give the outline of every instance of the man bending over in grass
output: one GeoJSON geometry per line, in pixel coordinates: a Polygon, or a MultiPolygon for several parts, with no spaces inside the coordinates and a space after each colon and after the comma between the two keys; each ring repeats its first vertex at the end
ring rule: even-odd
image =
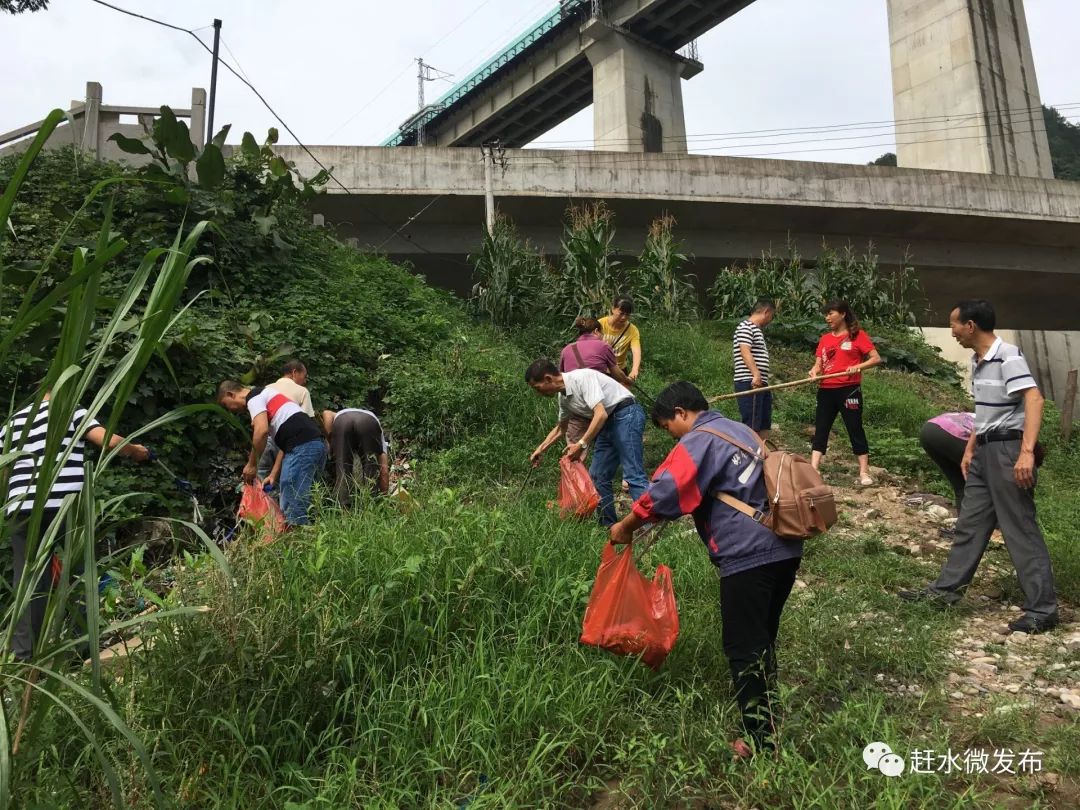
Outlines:
{"type": "Polygon", "coordinates": [[[225,380],[218,385],[217,402],[232,413],[248,412],[252,421],[252,448],[242,474],[245,483],[253,483],[256,477],[258,460],[264,451],[268,437],[272,437],[284,456],[281,467],[280,492],[281,509],[289,526],[309,524],[310,491],[316,475],[323,470],[326,460],[326,446],[319,428],[313,418],[304,413],[300,406],[273,385],[252,389],[234,380],[225,380]]]}
{"type": "Polygon", "coordinates": [[[570,419],[575,416],[588,421],[588,426],[578,442],[567,447],[563,454],[573,460],[585,453],[591,441],[595,440],[594,456],[589,472],[600,498],[599,521],[605,527],[616,522],[612,480],[620,464],[633,497],[639,496],[645,489],[647,481],[644,471],[643,450],[644,413],[629,390],[607,375],[590,368],[584,368],[561,373],[550,360],[542,358],[533,362],[526,371],[525,380],[541,396],[558,396],[558,423],[530,456],[530,464],[537,467],[547,449],[565,435],[570,419]]]}
{"type": "Polygon", "coordinates": [[[334,495],[343,509],[348,508],[354,495],[365,481],[371,481],[373,493],[388,494],[390,468],[387,442],[379,419],[369,410],[357,408],[345,408],[337,412],[327,409],[321,412],[322,426],[329,442],[334,480],[334,495]]]}
{"type": "MultiPolygon", "coordinates": [[[[725,493],[761,511],[768,509],[762,462],[759,457],[734,444],[729,437],[747,448],[759,448],[758,436],[749,428],[710,410],[703,394],[689,382],[679,381],[662,390],[652,408],[652,421],[679,442],[654,474],[646,492],[636,500],[630,514],[610,529],[610,541],[618,545],[631,542],[634,531],[649,521],[672,520],[689,513],[719,574],[723,648],[728,659],[744,728],[754,749],[773,748],[775,730],[772,707],[776,669],[776,642],[782,610],[793,586],[802,555],[803,541],[782,540],[758,521],[722,502],[718,496],[725,493]]],[[[741,738],[730,744],[739,759],[752,755],[753,749],[741,738]]]]}
{"type": "MultiPolygon", "coordinates": [[[[36,555],[30,545],[29,529],[38,482],[38,475],[43,465],[51,399],[50,392],[46,392],[40,404],[33,403],[20,410],[0,430],[0,449],[19,455],[11,468],[5,502],[6,519],[11,527],[10,534],[13,559],[13,593],[17,590],[24,574],[30,576],[36,555]]],[[[62,464],[46,496],[37,543],[43,542],[60,513],[65,498],[82,490],[85,482],[84,455],[86,441],[105,449],[106,428],[89,416],[86,409],[76,408],[57,451],[56,462],[62,464]]],[[[18,617],[12,639],[12,650],[17,661],[29,661],[44,623],[49,592],[59,578],[59,560],[54,551],[53,563],[37,576],[28,610],[18,617]]],[[[149,460],[150,452],[144,445],[128,443],[118,452],[125,457],[139,462],[149,460]]],[[[126,441],[122,435],[112,434],[107,449],[112,449],[126,441]]],[[[56,535],[55,549],[63,545],[64,528],[61,524],[56,535]]]]}

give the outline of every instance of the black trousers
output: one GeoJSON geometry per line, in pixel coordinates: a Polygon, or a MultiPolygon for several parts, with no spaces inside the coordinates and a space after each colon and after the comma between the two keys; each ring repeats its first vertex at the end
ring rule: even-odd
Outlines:
{"type": "Polygon", "coordinates": [[[961,508],[964,496],[965,480],[961,468],[961,463],[967,442],[953,435],[938,425],[927,421],[922,427],[920,433],[920,442],[924,450],[944,474],[954,491],[954,498],[958,513],[961,508]]]}
{"type": "Polygon", "coordinates": [[[379,422],[368,414],[357,412],[344,412],[335,416],[330,439],[330,449],[334,479],[334,494],[342,508],[349,508],[354,494],[367,482],[373,493],[378,493],[378,458],[383,452],[383,435],[379,422]]]}
{"type": "Polygon", "coordinates": [[[862,418],[863,410],[863,400],[860,386],[848,387],[839,388],[819,388],[817,395],[817,405],[815,419],[815,433],[812,444],[812,449],[824,454],[827,450],[829,435],[837,415],[841,416],[848,434],[853,452],[856,456],[868,455],[869,449],[862,418]]]}
{"type": "Polygon", "coordinates": [[[793,586],[801,560],[796,558],[768,564],[721,578],[721,608],[723,649],[728,659],[744,729],[757,746],[767,745],[774,730],[772,707],[776,674],[776,642],[782,611],[793,586]]]}
{"type": "MultiPolygon", "coordinates": [[[[44,619],[49,593],[54,584],[52,565],[47,565],[32,590],[30,602],[26,610],[18,617],[12,641],[12,650],[16,659],[22,661],[27,661],[31,659],[35,642],[40,634],[44,619]]],[[[21,511],[8,517],[11,524],[11,544],[13,555],[13,594],[18,587],[27,565],[27,546],[30,511],[21,511]]],[[[56,510],[46,510],[43,514],[39,537],[44,537],[58,514],[56,510]]]]}

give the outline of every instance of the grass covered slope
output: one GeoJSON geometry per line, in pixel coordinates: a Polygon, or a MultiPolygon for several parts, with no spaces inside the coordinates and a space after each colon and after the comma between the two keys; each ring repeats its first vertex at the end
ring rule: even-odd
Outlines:
{"type": "MultiPolygon", "coordinates": [[[[416,508],[383,501],[352,515],[324,511],[316,525],[266,548],[239,542],[229,549],[230,576],[197,559],[182,573],[170,602],[207,606],[206,614],[159,631],[153,647],[117,664],[116,706],[152,750],[167,793],[183,808],[471,807],[801,807],[992,807],[998,784],[978,775],[884,777],[865,768],[860,753],[868,741],[885,740],[896,748],[1043,747],[1045,768],[1075,779],[1080,736],[1075,722],[1048,728],[1032,710],[977,720],[955,716],[946,699],[951,633],[965,625],[965,612],[944,614],[900,604],[891,592],[931,579],[938,564],[897,553],[886,542],[896,527],[847,511],[843,534],[811,541],[781,632],[780,667],[784,706],[780,758],[732,764],[726,746],[739,729],[721,644],[717,577],[689,523],[675,524],[639,565],[648,572],[660,561],[672,567],[681,620],[680,642],[659,673],[577,644],[581,620],[605,535],[592,524],[562,523],[544,503],[556,493],[554,454],[522,488],[526,456],[554,421],[555,403],[532,395],[520,375],[537,348],[535,335],[503,335],[472,326],[450,306],[451,335],[429,353],[385,359],[388,419],[425,450],[413,491],[416,508]],[[917,692],[886,692],[883,682],[918,685],[917,692]]],[[[730,391],[730,331],[721,325],[642,324],[647,363],[641,384],[652,393],[674,378],[691,378],[709,395],[730,391]]],[[[881,370],[867,375],[867,419],[872,449],[889,441],[897,459],[913,453],[914,432],[926,417],[963,404],[956,390],[903,373],[881,370]]],[[[24,755],[39,763],[39,781],[18,787],[25,805],[101,806],[108,795],[94,774],[86,745],[57,726],[36,733],[24,755]]],[[[1067,536],[1075,520],[1074,457],[1053,447],[1040,497],[1064,594],[1074,599],[1078,588],[1067,536]],[[1065,504],[1045,503],[1050,491],[1065,504]]],[[[786,445],[804,450],[813,392],[801,391],[779,397],[777,422],[786,445]]],[[[148,804],[145,780],[129,749],[113,746],[132,807],[148,804]]],[[[809,357],[777,348],[776,379],[804,375],[809,357]]],[[[646,439],[647,461],[652,469],[672,446],[669,438],[650,426],[646,439]]],[[[1030,780],[1014,783],[1025,806],[1046,806],[1053,797],[1030,780]]],[[[837,437],[833,453],[848,455],[845,439],[837,437]]]]}

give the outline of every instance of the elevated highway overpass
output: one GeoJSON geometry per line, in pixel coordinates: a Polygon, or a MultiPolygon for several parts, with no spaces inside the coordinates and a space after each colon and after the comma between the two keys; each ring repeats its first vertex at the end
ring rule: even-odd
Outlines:
{"type": "MultiPolygon", "coordinates": [[[[850,244],[861,251],[871,240],[884,265],[899,265],[907,255],[924,284],[933,307],[929,320],[939,325],[955,299],[979,293],[997,301],[1002,324],[1015,329],[1079,329],[1080,320],[1080,183],[1025,177],[712,156],[549,150],[506,150],[504,167],[493,168],[492,191],[497,207],[514,221],[525,237],[553,257],[560,252],[561,223],[567,206],[601,199],[615,212],[619,245],[631,256],[638,252],[651,220],[665,212],[675,215],[678,235],[694,258],[690,269],[704,285],[720,267],[756,256],[765,250],[783,251],[790,238],[812,263],[824,239],[835,248],[850,244]]],[[[313,147],[314,153],[350,191],[331,187],[312,204],[342,237],[412,264],[441,284],[464,291],[471,285],[466,257],[480,247],[485,221],[485,181],[480,149],[347,147],[313,147]]],[[[287,146],[278,150],[306,174],[318,169],[302,149],[287,146]]]]}

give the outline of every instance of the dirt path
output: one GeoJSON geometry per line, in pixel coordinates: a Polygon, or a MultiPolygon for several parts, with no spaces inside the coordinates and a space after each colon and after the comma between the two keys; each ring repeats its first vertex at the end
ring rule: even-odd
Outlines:
{"type": "MultiPolygon", "coordinates": [[[[1060,603],[1061,625],[1052,632],[1034,636],[1010,631],[1007,623],[1022,615],[1013,567],[1001,535],[995,532],[973,584],[962,603],[967,614],[961,627],[952,633],[951,668],[947,685],[949,706],[957,719],[974,719],[1036,709],[1044,728],[1080,718],[1080,666],[1076,654],[1080,649],[1080,616],[1074,605],[1060,603]]],[[[915,492],[882,469],[874,469],[877,485],[864,489],[842,486],[848,472],[827,473],[842,509],[854,518],[849,525],[833,529],[834,536],[859,536],[876,529],[885,544],[902,553],[928,561],[930,578],[944,561],[950,546],[949,531],[955,523],[950,502],[938,496],[915,492]]],[[[1044,787],[1054,790],[1056,806],[1080,806],[1080,783],[1045,771],[1032,777],[1044,787]]],[[[1005,807],[1029,807],[1030,798],[1013,792],[1021,786],[1003,781],[995,797],[1005,807]]],[[[885,691],[916,693],[920,687],[885,678],[882,684],[885,691]]],[[[911,583],[914,588],[926,583],[911,583]]]]}

